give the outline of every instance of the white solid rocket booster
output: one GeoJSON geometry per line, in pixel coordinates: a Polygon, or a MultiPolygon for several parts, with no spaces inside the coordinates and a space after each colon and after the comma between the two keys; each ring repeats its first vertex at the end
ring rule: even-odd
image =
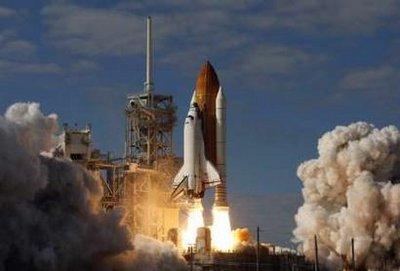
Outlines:
{"type": "Polygon", "coordinates": [[[226,185],[226,158],[225,154],[226,150],[226,100],[223,92],[222,87],[220,87],[216,97],[216,160],[216,167],[220,175],[221,180],[221,184],[217,185],[215,189],[215,200],[214,202],[215,206],[224,207],[228,207],[226,185]]]}

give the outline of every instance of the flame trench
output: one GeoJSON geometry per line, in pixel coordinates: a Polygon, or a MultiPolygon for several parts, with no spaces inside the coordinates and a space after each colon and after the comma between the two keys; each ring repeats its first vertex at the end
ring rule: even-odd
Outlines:
{"type": "Polygon", "coordinates": [[[231,229],[230,219],[229,212],[229,207],[214,206],[212,211],[213,217],[213,224],[211,229],[212,241],[212,246],[214,250],[221,251],[228,251],[232,249],[234,245],[234,241],[231,229]]]}
{"type": "Polygon", "coordinates": [[[200,204],[196,204],[193,206],[189,208],[188,213],[186,229],[183,231],[182,238],[182,243],[184,248],[187,248],[196,244],[197,230],[200,227],[204,227],[203,208],[201,204],[200,202],[200,204]]]}

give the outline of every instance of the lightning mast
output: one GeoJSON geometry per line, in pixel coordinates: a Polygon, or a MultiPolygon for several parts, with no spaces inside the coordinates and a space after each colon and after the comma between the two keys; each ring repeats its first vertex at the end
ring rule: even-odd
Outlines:
{"type": "Polygon", "coordinates": [[[152,28],[152,21],[150,16],[148,17],[147,18],[147,25],[146,56],[146,74],[145,91],[146,91],[149,98],[148,101],[149,102],[148,106],[152,107],[153,103],[152,102],[152,93],[154,88],[153,75],[154,71],[153,70],[153,49],[152,28]]]}

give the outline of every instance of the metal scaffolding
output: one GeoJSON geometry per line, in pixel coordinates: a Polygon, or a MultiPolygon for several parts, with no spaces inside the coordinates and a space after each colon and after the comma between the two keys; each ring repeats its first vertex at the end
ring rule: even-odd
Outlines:
{"type": "Polygon", "coordinates": [[[128,96],[128,102],[125,110],[126,116],[126,128],[125,155],[127,161],[145,165],[152,166],[158,159],[168,157],[172,155],[172,140],[173,130],[176,120],[176,108],[173,103],[173,97],[166,95],[154,95],[151,93],[145,93],[128,96]]]}
{"type": "Polygon", "coordinates": [[[173,96],[154,94],[153,69],[153,44],[151,26],[151,18],[147,17],[146,79],[143,92],[139,94],[128,95],[125,110],[126,120],[125,143],[125,160],[128,167],[125,178],[126,192],[126,203],[131,211],[127,219],[134,234],[140,233],[161,240],[165,239],[169,229],[176,227],[178,219],[178,209],[174,207],[164,199],[169,194],[170,182],[175,172],[170,173],[169,169],[177,169],[173,156],[172,147],[172,137],[176,119],[176,108],[173,102],[173,96]],[[162,163],[162,170],[159,169],[162,163]]]}
{"type": "Polygon", "coordinates": [[[133,234],[143,234],[159,240],[166,240],[168,230],[178,227],[179,220],[178,215],[179,210],[175,204],[170,201],[170,181],[181,164],[181,159],[175,158],[168,158],[166,159],[158,160],[155,164],[153,168],[147,168],[135,163],[131,163],[125,175],[126,195],[126,199],[125,203],[129,208],[130,212],[128,216],[127,220],[130,225],[133,234]]]}
{"type": "Polygon", "coordinates": [[[102,181],[103,189],[103,195],[101,203],[103,208],[106,210],[110,210],[117,206],[123,206],[125,199],[125,189],[126,185],[125,178],[125,165],[116,163],[109,160],[103,159],[91,159],[88,163],[87,167],[94,177],[102,181]]]}
{"type": "Polygon", "coordinates": [[[160,158],[165,158],[172,155],[172,134],[176,119],[176,108],[173,104],[173,97],[168,95],[154,95],[153,68],[153,51],[152,28],[151,18],[147,17],[147,35],[146,58],[146,80],[144,84],[144,93],[128,96],[128,101],[125,109],[126,119],[125,154],[127,161],[151,166],[160,158]]]}

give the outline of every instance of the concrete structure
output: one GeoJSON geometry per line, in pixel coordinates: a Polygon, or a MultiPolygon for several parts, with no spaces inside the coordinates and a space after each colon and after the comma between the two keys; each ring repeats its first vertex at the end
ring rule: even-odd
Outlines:
{"type": "MultiPolygon", "coordinates": [[[[272,253],[268,246],[262,246],[259,251],[259,255],[258,270],[257,267],[257,255],[255,247],[251,246],[247,246],[235,251],[227,252],[222,252],[202,253],[199,251],[194,251],[194,253],[188,253],[184,255],[188,262],[188,266],[192,266],[198,270],[227,271],[248,271],[252,270],[269,271],[314,271],[314,266],[312,262],[307,261],[304,255],[299,255],[292,252],[272,253]]],[[[322,270],[326,271],[326,269],[319,269],[322,270]]]]}
{"type": "Polygon", "coordinates": [[[126,201],[125,194],[126,190],[125,173],[125,165],[120,163],[113,162],[107,157],[103,155],[90,159],[87,165],[87,169],[91,172],[92,176],[102,181],[103,187],[103,197],[101,202],[102,206],[105,210],[110,210],[118,206],[124,206],[126,201]]]}
{"type": "Polygon", "coordinates": [[[179,228],[179,207],[170,202],[170,181],[181,163],[180,159],[170,158],[157,161],[151,169],[136,163],[129,163],[129,167],[125,172],[125,184],[126,188],[125,195],[125,204],[129,211],[127,219],[133,234],[141,234],[149,236],[159,240],[165,241],[170,238],[169,230],[179,228]]]}
{"type": "Polygon", "coordinates": [[[114,159],[107,155],[101,154],[99,150],[92,150],[91,131],[89,127],[83,129],[71,128],[67,125],[64,125],[64,141],[56,148],[55,155],[59,157],[69,158],[75,162],[87,168],[93,177],[101,181],[103,188],[103,197],[101,202],[102,206],[105,210],[110,210],[118,206],[123,206],[128,211],[127,222],[131,229],[133,234],[140,233],[164,241],[170,239],[178,243],[179,233],[176,229],[179,228],[179,209],[174,205],[170,203],[169,197],[171,192],[170,187],[170,181],[182,163],[180,159],[169,157],[171,158],[160,159],[153,163],[151,167],[137,163],[125,162],[120,159],[114,159]],[[175,237],[172,239],[170,229],[175,229],[175,237]]]}
{"type": "Polygon", "coordinates": [[[64,130],[62,136],[64,139],[56,149],[54,154],[55,156],[69,159],[87,168],[93,177],[101,181],[104,189],[104,193],[102,201],[102,205],[104,209],[108,210],[118,206],[123,205],[124,201],[125,185],[125,168],[124,164],[116,163],[116,161],[112,161],[108,155],[101,154],[100,151],[92,148],[91,137],[92,133],[90,125],[86,125],[86,128],[71,127],[67,124],[64,124],[64,130]]]}
{"type": "Polygon", "coordinates": [[[76,126],[71,128],[67,123],[63,125],[64,130],[62,136],[65,140],[58,146],[57,146],[55,155],[65,157],[85,166],[91,157],[91,130],[90,125],[86,125],[86,127],[81,129],[76,126]]]}
{"type": "Polygon", "coordinates": [[[211,252],[211,232],[209,228],[205,227],[202,227],[197,229],[196,246],[196,252],[202,254],[210,254],[211,252]]]}

